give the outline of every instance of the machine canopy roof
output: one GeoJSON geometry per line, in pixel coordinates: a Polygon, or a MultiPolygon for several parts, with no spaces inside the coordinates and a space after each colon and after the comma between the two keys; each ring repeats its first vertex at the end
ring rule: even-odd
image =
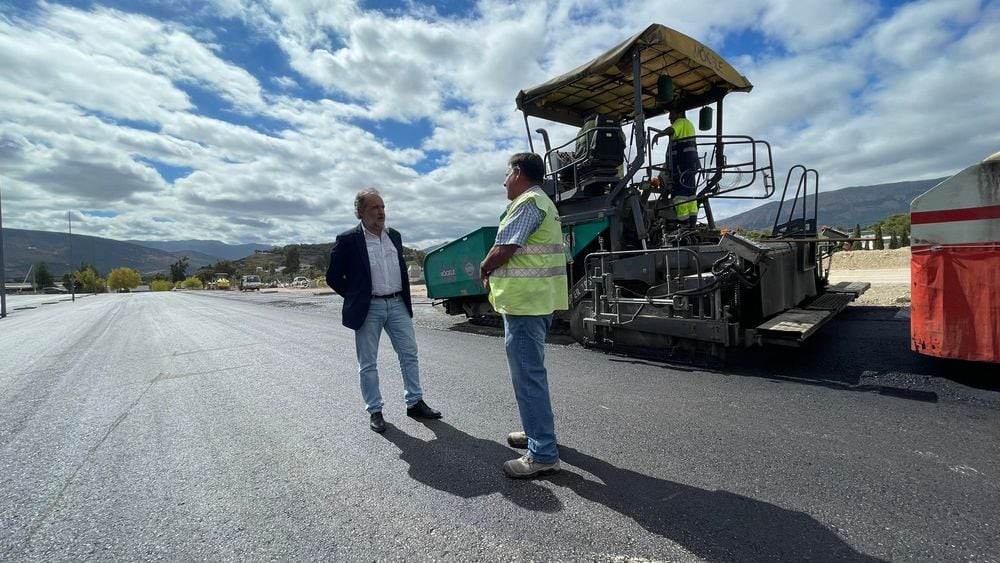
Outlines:
{"type": "Polygon", "coordinates": [[[667,113],[672,105],[685,110],[716,102],[731,91],[749,92],[753,85],[710,48],[688,36],[659,24],[652,24],[648,28],[580,67],[540,85],[518,92],[517,108],[528,115],[577,126],[582,125],[588,116],[595,113],[615,116],[623,122],[635,120],[632,51],[639,48],[641,61],[642,105],[646,119],[667,113]],[[657,103],[656,90],[660,75],[669,75],[673,83],[673,102],[657,103]]]}

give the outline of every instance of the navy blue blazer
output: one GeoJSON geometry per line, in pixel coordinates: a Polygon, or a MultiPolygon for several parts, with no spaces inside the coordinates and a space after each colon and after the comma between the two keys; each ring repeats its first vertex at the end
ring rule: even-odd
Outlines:
{"type": "MultiPolygon", "coordinates": [[[[359,223],[357,227],[344,232],[337,236],[331,251],[329,266],[326,275],[326,281],[333,290],[344,298],[344,305],[342,310],[343,326],[356,330],[361,327],[366,319],[372,298],[371,269],[362,225],[359,223]]],[[[387,234],[397,249],[402,287],[402,296],[410,316],[413,317],[411,298],[406,264],[403,258],[401,236],[398,231],[388,227],[387,234]]]]}

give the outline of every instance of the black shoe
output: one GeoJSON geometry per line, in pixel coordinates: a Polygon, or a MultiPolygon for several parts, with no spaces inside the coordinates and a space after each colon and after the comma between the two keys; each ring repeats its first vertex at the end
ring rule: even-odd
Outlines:
{"type": "Polygon", "coordinates": [[[407,416],[414,418],[435,419],[442,418],[442,414],[438,411],[430,407],[421,399],[411,407],[408,407],[406,412],[407,416]]]}
{"type": "Polygon", "coordinates": [[[377,412],[371,413],[370,422],[370,427],[374,432],[381,433],[385,432],[386,428],[386,424],[381,411],[377,412]]]}

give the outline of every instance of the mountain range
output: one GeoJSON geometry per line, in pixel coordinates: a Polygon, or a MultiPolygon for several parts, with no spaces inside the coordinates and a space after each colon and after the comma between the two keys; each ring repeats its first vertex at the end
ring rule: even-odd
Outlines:
{"type": "Polygon", "coordinates": [[[254,244],[240,244],[232,245],[213,240],[193,240],[161,241],[128,240],[123,242],[139,245],[172,253],[196,253],[217,258],[212,262],[216,262],[220,259],[225,260],[236,260],[251,255],[256,251],[273,249],[272,245],[254,244]]]}
{"type": "MultiPolygon", "coordinates": [[[[54,276],[60,277],[82,264],[94,265],[102,276],[115,267],[131,267],[147,277],[158,272],[168,273],[170,265],[186,257],[189,261],[189,274],[201,267],[225,260],[243,262],[245,257],[264,257],[256,251],[274,251],[266,253],[275,264],[281,254],[271,246],[259,244],[231,245],[212,240],[149,241],[137,240],[121,241],[85,235],[73,235],[72,239],[65,233],[4,228],[3,233],[4,245],[5,279],[18,283],[27,275],[30,267],[43,261],[54,276]]],[[[908,213],[910,201],[944,179],[932,179],[845,188],[819,194],[818,216],[820,224],[849,229],[858,224],[864,227],[893,215],[908,213]]],[[[750,230],[770,229],[780,202],[773,201],[736,215],[717,220],[717,226],[750,230]]],[[[321,260],[310,255],[302,258],[318,264],[321,260]]],[[[810,195],[806,201],[806,207],[811,210],[813,199],[810,195]]],[[[311,245],[323,247],[316,256],[328,251],[325,245],[311,245]]],[[[787,205],[781,214],[787,213],[787,205]]]]}
{"type": "MultiPolygon", "coordinates": [[[[945,179],[944,178],[850,187],[827,192],[819,192],[817,215],[819,225],[850,229],[857,225],[865,227],[895,214],[908,214],[911,201],[945,179]]],[[[773,226],[780,202],[773,201],[745,212],[715,221],[719,227],[740,228],[750,231],[769,229],[773,226]]],[[[807,196],[805,207],[811,214],[814,196],[807,196]]],[[[782,210],[782,217],[787,219],[789,207],[787,202],[782,210]]],[[[801,201],[796,207],[802,206],[801,201]]]]}
{"type": "Polygon", "coordinates": [[[118,267],[129,267],[135,269],[145,276],[161,272],[169,272],[170,265],[187,256],[189,263],[189,272],[202,266],[218,262],[220,257],[192,250],[166,251],[138,244],[93,236],[73,234],[71,238],[67,233],[3,228],[4,252],[4,277],[9,281],[21,282],[28,273],[31,266],[44,262],[50,273],[57,278],[74,270],[82,264],[93,265],[103,277],[111,270],[118,267]]]}

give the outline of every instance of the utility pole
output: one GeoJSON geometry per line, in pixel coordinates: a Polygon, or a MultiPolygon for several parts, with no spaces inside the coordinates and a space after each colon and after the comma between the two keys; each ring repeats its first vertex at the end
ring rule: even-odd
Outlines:
{"type": "Polygon", "coordinates": [[[4,255],[3,224],[2,226],[2,199],[0,199],[0,318],[4,318],[7,314],[6,305],[6,283],[5,285],[6,273],[4,255]]]}
{"type": "Polygon", "coordinates": [[[75,277],[73,273],[73,258],[72,235],[72,231],[71,212],[67,212],[68,223],[69,227],[69,257],[70,273],[71,295],[71,301],[75,303],[75,277]]]}

